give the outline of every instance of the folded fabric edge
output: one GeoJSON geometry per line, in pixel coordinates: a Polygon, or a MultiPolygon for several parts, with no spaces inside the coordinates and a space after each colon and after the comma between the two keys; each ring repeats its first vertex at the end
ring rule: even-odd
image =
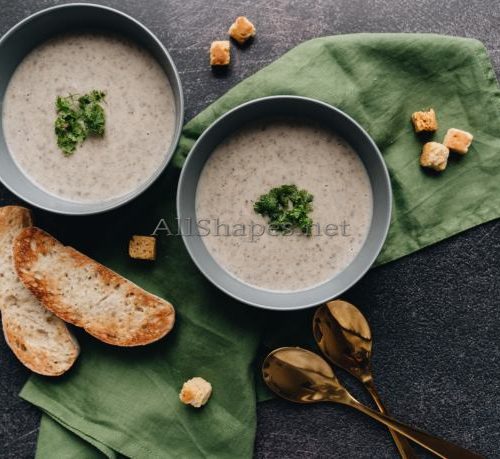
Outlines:
{"type": "Polygon", "coordinates": [[[115,452],[128,457],[137,457],[160,458],[165,457],[152,451],[145,445],[119,435],[114,431],[110,431],[108,436],[102,434],[108,430],[104,425],[97,428],[95,424],[75,414],[37,388],[37,382],[31,377],[18,395],[23,399],[37,407],[57,422],[99,450],[110,459],[116,459],[115,452]]]}
{"type": "Polygon", "coordinates": [[[55,450],[57,451],[58,459],[101,459],[106,457],[110,459],[116,459],[116,454],[112,450],[90,438],[81,432],[77,432],[68,425],[64,425],[62,421],[54,418],[48,413],[42,411],[42,416],[41,420],[36,452],[35,459],[52,459],[55,450]]]}
{"type": "MultiPolygon", "coordinates": [[[[479,214],[475,213],[462,220],[461,229],[456,229],[451,231],[446,228],[443,228],[444,224],[433,228],[431,237],[426,238],[424,243],[416,244],[412,247],[407,247],[404,253],[395,252],[391,254],[390,250],[386,253],[382,252],[376,260],[371,269],[373,269],[391,262],[405,257],[432,246],[449,238],[455,236],[480,225],[496,220],[500,217],[500,197],[494,206],[488,206],[479,214]],[[488,215],[482,215],[483,213],[488,215]]],[[[449,224],[448,220],[445,224],[449,224]]]]}

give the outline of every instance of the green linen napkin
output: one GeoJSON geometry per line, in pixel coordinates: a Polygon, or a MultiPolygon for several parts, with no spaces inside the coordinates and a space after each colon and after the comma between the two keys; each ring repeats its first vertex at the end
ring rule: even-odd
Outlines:
{"type": "MultiPolygon", "coordinates": [[[[33,375],[20,395],[44,411],[36,457],[76,458],[129,456],[140,458],[252,457],[255,424],[256,388],[252,362],[263,337],[263,323],[272,328],[275,314],[242,306],[214,289],[195,269],[178,236],[160,237],[159,258],[154,264],[140,264],[128,259],[125,248],[128,236],[139,231],[151,232],[160,218],[175,226],[175,187],[180,166],[196,139],[218,116],[237,105],[257,97],[279,94],[294,94],[320,99],[344,110],[364,126],[379,146],[390,170],[394,194],[394,210],[389,236],[377,264],[391,261],[471,227],[500,216],[500,92],[484,46],[475,40],[431,35],[395,34],[362,34],[321,38],[306,42],[234,88],[186,125],[176,156],[166,173],[143,197],[110,217],[99,241],[88,241],[87,252],[147,289],[169,299],[176,307],[178,318],[174,332],[161,342],[141,349],[118,349],[101,343],[79,331],[82,353],[75,367],[66,376],[54,380],[33,375]],[[413,111],[432,106],[437,110],[440,127],[434,138],[440,141],[449,126],[473,132],[475,141],[466,157],[452,157],[446,171],[440,175],[424,172],[417,163],[422,143],[414,134],[409,119],[413,111]],[[201,375],[213,383],[214,393],[208,405],[199,411],[179,404],[177,394],[185,378],[201,375]]],[[[62,234],[64,242],[72,243],[69,230],[62,234]]]]}

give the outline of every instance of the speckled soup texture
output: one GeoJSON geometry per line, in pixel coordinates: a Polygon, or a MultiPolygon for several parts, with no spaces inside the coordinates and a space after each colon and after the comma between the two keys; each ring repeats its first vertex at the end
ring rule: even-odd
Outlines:
{"type": "Polygon", "coordinates": [[[3,126],[8,147],[15,161],[26,176],[47,192],[68,200],[80,202],[99,202],[122,196],[138,188],[150,178],[160,166],[173,136],[175,111],[173,95],[168,79],[160,66],[147,51],[120,37],[101,34],[80,33],[55,37],[34,49],[18,66],[7,88],[3,113],[3,126]],[[94,89],[105,91],[106,134],[103,138],[89,138],[68,158],[58,149],[54,126],[56,116],[55,105],[57,96],[86,93],[94,89]]]}
{"type": "Polygon", "coordinates": [[[358,253],[366,237],[371,222],[373,201],[369,178],[360,159],[347,142],[329,130],[298,120],[279,119],[260,122],[242,129],[227,139],[214,150],[203,169],[197,189],[196,212],[200,233],[208,250],[219,264],[238,279],[255,287],[279,291],[294,291],[306,289],[328,280],[344,269],[358,253]],[[266,219],[255,213],[252,207],[261,194],[284,184],[294,184],[314,195],[312,217],[315,225],[310,238],[297,230],[290,236],[262,229],[259,225],[266,225],[266,219]]]}

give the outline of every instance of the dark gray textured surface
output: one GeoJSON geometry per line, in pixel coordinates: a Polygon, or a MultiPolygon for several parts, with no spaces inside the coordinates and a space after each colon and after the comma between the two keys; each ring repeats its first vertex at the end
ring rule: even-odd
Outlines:
{"type": "MultiPolygon", "coordinates": [[[[362,308],[371,323],[375,340],[374,368],[379,388],[388,406],[400,419],[483,453],[487,457],[500,457],[500,356],[498,331],[500,327],[500,225],[498,221],[479,227],[413,255],[371,272],[347,296],[362,308]]],[[[433,32],[474,37],[484,42],[490,52],[496,71],[500,74],[500,3],[488,0],[479,1],[459,0],[446,2],[398,0],[363,0],[297,1],[244,0],[236,2],[196,0],[148,1],[117,0],[104,3],[130,13],[154,31],[169,49],[180,71],[186,98],[186,117],[190,118],[236,83],[264,66],[303,40],[321,35],[357,32],[433,32]],[[233,18],[239,14],[247,14],[258,26],[258,36],[252,46],[233,55],[234,65],[225,77],[215,77],[207,65],[207,44],[214,39],[220,39],[233,18]]],[[[372,458],[397,457],[388,434],[371,421],[347,409],[331,406],[297,407],[278,400],[259,405],[256,456],[264,458],[372,458]]],[[[16,396],[28,375],[0,340],[0,458],[30,458],[34,453],[39,417],[37,411],[16,396]]],[[[0,34],[25,16],[57,2],[37,0],[15,2],[0,0],[0,34]]],[[[41,225],[58,234],[63,233],[67,219],[38,212],[36,216],[41,225]]],[[[16,198],[0,187],[0,204],[17,202],[16,198]]],[[[363,392],[354,384],[349,385],[361,396],[363,392]]]]}

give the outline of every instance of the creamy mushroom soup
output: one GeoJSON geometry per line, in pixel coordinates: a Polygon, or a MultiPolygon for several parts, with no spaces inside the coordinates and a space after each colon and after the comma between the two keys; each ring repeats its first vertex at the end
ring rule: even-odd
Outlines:
{"type": "Polygon", "coordinates": [[[45,191],[67,200],[82,202],[99,202],[123,196],[144,184],[160,167],[173,137],[175,125],[175,105],[173,93],[165,73],[155,59],[145,50],[121,37],[102,34],[83,33],[58,36],[44,43],[29,53],[14,72],[5,95],[3,111],[3,128],[8,148],[16,163],[27,177],[45,191]],[[88,93],[93,90],[104,91],[105,133],[103,137],[89,137],[70,155],[65,156],[58,147],[54,126],[56,115],[55,98],[88,93]]]}
{"type": "Polygon", "coordinates": [[[360,250],[366,238],[371,222],[373,201],[370,181],[362,162],[347,142],[334,133],[320,127],[295,120],[271,120],[246,127],[229,137],[215,149],[205,164],[197,187],[196,202],[197,228],[209,252],[219,264],[235,277],[257,288],[279,291],[295,291],[309,288],[331,279],[348,265],[360,250]],[[254,211],[254,203],[272,188],[291,183],[313,195],[312,228],[310,237],[296,229],[293,234],[276,232],[268,226],[268,220],[254,211]]]}

